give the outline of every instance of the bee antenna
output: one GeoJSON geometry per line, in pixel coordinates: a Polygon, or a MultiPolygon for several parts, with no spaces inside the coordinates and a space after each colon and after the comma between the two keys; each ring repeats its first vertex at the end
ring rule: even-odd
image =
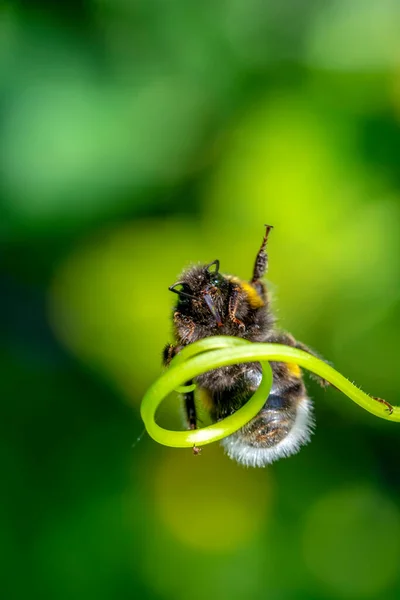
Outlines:
{"type": "Polygon", "coordinates": [[[179,295],[179,296],[183,296],[188,297],[193,299],[197,299],[196,297],[182,290],[178,290],[174,288],[179,285],[183,285],[181,286],[188,285],[184,283],[186,282],[177,282],[168,288],[169,290],[170,291],[179,295]]]}
{"type": "Polygon", "coordinates": [[[206,265],[205,270],[209,272],[212,272],[208,269],[214,265],[215,265],[215,268],[214,273],[218,273],[219,271],[220,265],[220,261],[217,259],[206,265]]]}

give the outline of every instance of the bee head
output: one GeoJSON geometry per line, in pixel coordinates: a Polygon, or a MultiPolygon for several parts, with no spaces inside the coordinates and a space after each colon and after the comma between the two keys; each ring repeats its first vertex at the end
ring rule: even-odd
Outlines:
{"type": "Polygon", "coordinates": [[[169,287],[169,290],[177,294],[179,297],[177,308],[180,312],[189,316],[196,323],[207,325],[213,327],[222,327],[229,290],[229,282],[224,276],[219,273],[219,260],[215,260],[207,265],[196,265],[185,271],[182,275],[180,280],[169,287]]]}

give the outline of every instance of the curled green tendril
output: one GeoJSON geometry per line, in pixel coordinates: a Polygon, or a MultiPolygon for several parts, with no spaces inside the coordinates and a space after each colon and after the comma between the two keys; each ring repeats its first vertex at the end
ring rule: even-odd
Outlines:
{"type": "Polygon", "coordinates": [[[377,417],[400,423],[400,407],[393,407],[392,411],[386,406],[363,392],[329,365],[317,358],[301,350],[285,345],[266,343],[253,343],[239,338],[224,336],[216,336],[207,338],[187,346],[173,359],[168,369],[149,389],[142,400],[141,415],[148,433],[156,441],[164,445],[174,447],[185,447],[200,446],[214,442],[230,435],[248,423],[260,410],[268,397],[272,383],[272,373],[269,361],[294,363],[318,375],[332,384],[360,406],[377,417]],[[263,374],[261,384],[247,403],[232,415],[217,423],[201,429],[188,431],[170,431],[159,426],[155,421],[155,414],[162,401],[175,389],[184,392],[191,390],[184,383],[210,370],[225,366],[248,362],[260,362],[263,374]]]}

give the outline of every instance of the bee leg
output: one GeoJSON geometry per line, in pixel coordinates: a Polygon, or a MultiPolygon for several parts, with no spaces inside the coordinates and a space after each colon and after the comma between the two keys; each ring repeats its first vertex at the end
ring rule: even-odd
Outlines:
{"type": "MultiPolygon", "coordinates": [[[[197,420],[196,409],[194,399],[194,392],[193,391],[183,394],[185,414],[189,430],[193,430],[197,429],[197,420]]],[[[190,381],[189,381],[184,384],[188,386],[193,383],[191,379],[190,381]]]]}
{"type": "Polygon", "coordinates": [[[245,327],[244,323],[235,316],[237,310],[239,299],[240,288],[238,286],[234,286],[229,298],[228,312],[230,320],[239,326],[239,330],[240,329],[244,331],[245,327]]]}
{"type": "Polygon", "coordinates": [[[179,353],[183,347],[181,346],[175,346],[171,344],[167,344],[164,349],[162,355],[162,362],[164,366],[168,366],[175,355],[179,353]]]}
{"type": "Polygon", "coordinates": [[[188,343],[192,342],[193,335],[196,327],[195,324],[191,318],[184,315],[177,310],[174,314],[173,319],[175,324],[179,324],[180,330],[180,335],[183,340],[188,343]]]}
{"type": "Polygon", "coordinates": [[[372,396],[371,396],[373,399],[385,405],[390,415],[393,413],[393,407],[390,403],[383,399],[378,397],[372,396]]]}
{"type": "MultiPolygon", "coordinates": [[[[301,342],[295,341],[294,347],[302,350],[323,361],[330,364],[324,359],[317,353],[306,345],[301,342]]],[[[310,373],[311,378],[315,380],[321,387],[325,388],[330,386],[336,389],[339,389],[328,381],[313,373],[310,373]]]]}
{"type": "Polygon", "coordinates": [[[252,280],[251,281],[252,284],[258,284],[267,271],[268,265],[268,256],[266,252],[266,248],[269,234],[273,226],[266,225],[266,231],[260,248],[257,255],[254,267],[252,280]]]}
{"type": "MultiPolygon", "coordinates": [[[[184,394],[184,406],[188,427],[191,431],[197,429],[197,419],[196,408],[194,398],[194,391],[184,394]]],[[[195,456],[201,454],[202,450],[201,448],[194,445],[193,448],[193,453],[195,456]]],[[[191,385],[193,380],[191,380],[187,382],[186,381],[186,385],[191,385]]]]}
{"type": "MultiPolygon", "coordinates": [[[[301,342],[297,341],[290,333],[281,332],[273,336],[273,339],[267,340],[273,343],[278,343],[288,345],[304,351],[329,364],[329,363],[313,350],[301,342]]],[[[337,389],[333,384],[313,373],[310,373],[310,377],[316,381],[320,386],[324,388],[330,386],[337,389]]]]}

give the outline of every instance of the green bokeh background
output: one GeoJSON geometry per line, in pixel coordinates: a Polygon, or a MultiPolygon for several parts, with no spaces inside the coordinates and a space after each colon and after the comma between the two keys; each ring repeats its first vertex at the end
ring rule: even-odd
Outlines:
{"type": "MultiPolygon", "coordinates": [[[[64,2],[2,2],[0,25],[1,130],[0,134],[1,340],[1,453],[2,493],[0,503],[2,590],[5,598],[190,600],[400,598],[400,427],[363,412],[337,392],[307,385],[315,402],[317,428],[312,443],[295,456],[262,470],[244,469],[227,459],[218,445],[208,446],[197,459],[189,451],[163,448],[142,434],[138,405],[145,390],[160,373],[160,351],[170,336],[170,312],[174,301],[167,289],[187,263],[220,259],[223,271],[249,278],[265,223],[271,223],[269,286],[280,325],[317,350],[365,390],[399,405],[400,269],[400,5],[392,0],[314,1],[216,0],[97,0],[64,2]]],[[[179,421],[178,400],[174,397],[162,407],[161,418],[174,427],[179,421]]]]}

